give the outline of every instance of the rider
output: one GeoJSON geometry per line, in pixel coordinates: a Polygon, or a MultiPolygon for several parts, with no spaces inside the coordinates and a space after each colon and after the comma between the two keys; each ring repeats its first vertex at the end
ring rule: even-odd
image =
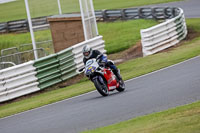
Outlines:
{"type": "Polygon", "coordinates": [[[112,68],[111,69],[119,81],[123,80],[122,79],[119,73],[117,68],[112,61],[108,61],[106,56],[101,53],[101,52],[97,50],[93,50],[87,45],[85,46],[84,46],[82,51],[84,56],[83,60],[84,64],[85,65],[88,60],[93,58],[97,58],[95,59],[99,58],[100,59],[99,64],[105,64],[105,66],[110,67],[108,68],[112,68]]]}

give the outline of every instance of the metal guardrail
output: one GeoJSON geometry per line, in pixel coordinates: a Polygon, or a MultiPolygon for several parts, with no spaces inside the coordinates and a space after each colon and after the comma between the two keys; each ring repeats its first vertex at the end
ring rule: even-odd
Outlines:
{"type": "MultiPolygon", "coordinates": [[[[136,19],[152,19],[161,20],[173,18],[178,15],[177,14],[178,8],[174,7],[158,7],[152,8],[148,7],[150,8],[130,8],[126,9],[106,10],[101,10],[95,11],[96,19],[98,21],[114,21],[119,19],[123,20],[136,19]]],[[[29,30],[28,24],[27,20],[18,20],[16,21],[11,21],[3,23],[0,23],[0,33],[7,33],[18,32],[16,33],[24,32],[28,32],[29,30]]],[[[45,16],[47,17],[33,18],[32,21],[34,30],[40,30],[49,29],[49,25],[47,19],[49,16],[45,16]]]]}
{"type": "Polygon", "coordinates": [[[36,66],[36,73],[37,71],[36,77],[38,78],[39,86],[40,89],[44,89],[51,86],[66,80],[77,75],[76,70],[76,65],[74,62],[74,55],[72,52],[72,48],[68,48],[56,54],[51,55],[40,59],[35,61],[34,66],[35,68],[36,66]]]}
{"type": "Polygon", "coordinates": [[[36,71],[35,73],[35,69],[33,66],[34,61],[32,61],[19,65],[6,69],[0,71],[0,102],[2,102],[10,100],[15,98],[18,97],[32,93],[41,89],[36,86],[40,83],[37,82],[37,78],[35,77],[36,71]]]}
{"type": "Polygon", "coordinates": [[[74,53],[72,52],[72,48],[67,48],[69,49],[66,49],[58,53],[57,54],[57,58],[59,61],[59,69],[61,73],[61,79],[64,81],[68,79],[77,75],[76,70],[76,65],[74,61],[75,57],[74,59],[74,53]]]}
{"type": "Polygon", "coordinates": [[[180,7],[179,10],[179,15],[174,18],[173,18],[162,23],[157,25],[150,28],[141,30],[141,34],[143,51],[143,55],[145,56],[153,54],[170,47],[173,46],[178,43],[186,37],[187,33],[187,28],[186,26],[184,14],[182,9],[180,7]]]}
{"type": "Polygon", "coordinates": [[[52,54],[52,55],[45,57],[35,61],[34,66],[35,67],[37,72],[36,76],[38,79],[39,84],[39,88],[43,89],[53,85],[62,81],[60,77],[61,77],[61,75],[60,71],[58,67],[59,67],[59,60],[57,58],[57,54],[52,54]]]}
{"type": "MultiPolygon", "coordinates": [[[[28,32],[29,30],[28,22],[25,18],[24,20],[19,20],[6,22],[4,23],[0,23],[0,33],[12,33],[14,32],[19,33],[28,32]]],[[[38,18],[34,18],[32,19],[33,27],[35,27],[35,30],[49,29],[49,26],[46,24],[48,24],[47,19],[47,17],[42,17],[38,18]],[[41,26],[38,28],[36,27],[41,26]],[[43,25],[45,26],[42,26],[43,25]]]]}

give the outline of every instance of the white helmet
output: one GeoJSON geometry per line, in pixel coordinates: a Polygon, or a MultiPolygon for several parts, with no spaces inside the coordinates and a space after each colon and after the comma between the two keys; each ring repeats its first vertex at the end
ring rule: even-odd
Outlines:
{"type": "Polygon", "coordinates": [[[84,46],[82,51],[84,56],[86,59],[90,58],[90,57],[92,54],[92,49],[87,45],[85,46],[84,46]]]}

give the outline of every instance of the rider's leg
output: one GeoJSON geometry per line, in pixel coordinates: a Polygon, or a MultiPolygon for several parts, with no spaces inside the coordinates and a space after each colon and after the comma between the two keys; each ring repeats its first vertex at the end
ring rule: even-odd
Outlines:
{"type": "Polygon", "coordinates": [[[122,80],[122,78],[120,74],[119,73],[118,68],[113,64],[115,63],[109,62],[107,63],[108,67],[110,67],[113,72],[118,79],[121,80],[122,80]]]}

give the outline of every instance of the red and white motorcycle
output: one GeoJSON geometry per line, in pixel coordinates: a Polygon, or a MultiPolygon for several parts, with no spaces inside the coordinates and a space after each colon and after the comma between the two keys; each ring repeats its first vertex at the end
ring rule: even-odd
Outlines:
{"type": "Polygon", "coordinates": [[[91,81],[93,81],[94,84],[98,92],[103,96],[107,96],[109,95],[109,91],[114,91],[115,89],[120,92],[124,91],[125,89],[125,84],[123,80],[121,80],[119,81],[110,68],[105,68],[107,67],[100,66],[96,59],[91,59],[86,62],[85,68],[78,70],[81,71],[85,70],[85,75],[89,77],[91,81]]]}

